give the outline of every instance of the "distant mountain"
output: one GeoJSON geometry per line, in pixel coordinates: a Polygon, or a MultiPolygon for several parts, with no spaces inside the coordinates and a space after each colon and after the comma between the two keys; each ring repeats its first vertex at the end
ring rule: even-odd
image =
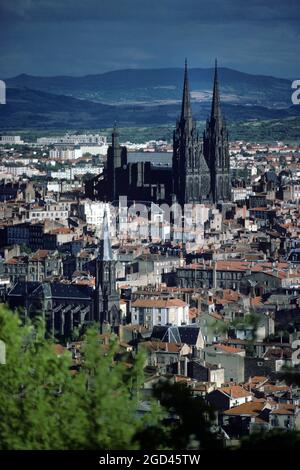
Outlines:
{"type": "MultiPolygon", "coordinates": [[[[42,129],[46,130],[57,129],[93,129],[103,127],[111,127],[116,120],[119,126],[135,127],[133,126],[174,125],[180,110],[180,106],[178,102],[171,104],[143,104],[109,105],[91,101],[25,88],[7,88],[7,105],[0,105],[0,126],[2,130],[25,129],[42,129]]],[[[252,119],[282,119],[300,116],[300,105],[282,109],[259,106],[223,103],[222,107],[223,113],[228,121],[240,121],[252,119]]],[[[200,103],[195,101],[192,105],[194,117],[198,120],[205,120],[210,113],[210,102],[200,103]]]]}
{"type": "MultiPolygon", "coordinates": [[[[165,69],[133,69],[119,70],[101,74],[78,77],[65,76],[39,77],[23,74],[5,80],[8,87],[17,88],[26,88],[98,102],[109,104],[174,104],[181,99],[183,76],[183,69],[177,68],[167,68],[165,69]]],[[[287,79],[282,79],[269,76],[254,75],[227,68],[220,68],[219,72],[222,96],[222,102],[231,104],[254,105],[274,108],[291,106],[291,81],[287,79]]],[[[189,72],[191,92],[193,101],[198,102],[208,102],[211,97],[213,74],[213,68],[192,68],[189,72]]]]}

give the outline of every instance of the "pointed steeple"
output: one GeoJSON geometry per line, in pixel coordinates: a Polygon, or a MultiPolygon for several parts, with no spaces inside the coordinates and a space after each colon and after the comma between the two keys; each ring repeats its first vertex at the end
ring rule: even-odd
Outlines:
{"type": "Polygon", "coordinates": [[[181,116],[181,120],[183,120],[187,121],[187,120],[192,118],[192,116],[190,102],[189,81],[188,76],[187,59],[185,59],[185,64],[184,81],[183,92],[182,103],[181,116]]]}
{"type": "Polygon", "coordinates": [[[100,243],[99,258],[102,261],[112,261],[113,259],[111,244],[109,228],[109,224],[108,220],[106,206],[104,210],[103,223],[102,234],[102,238],[100,243]]]}
{"type": "Polygon", "coordinates": [[[119,137],[119,133],[116,121],[115,120],[114,125],[112,133],[112,144],[113,146],[117,146],[119,142],[118,143],[119,137]]]}
{"type": "Polygon", "coordinates": [[[212,101],[211,118],[217,121],[221,118],[220,98],[219,87],[218,70],[217,63],[217,59],[215,59],[215,70],[214,75],[213,94],[212,101]]]}
{"type": "Polygon", "coordinates": [[[118,130],[117,123],[118,122],[114,121],[113,132],[113,134],[119,134],[118,130]]]}

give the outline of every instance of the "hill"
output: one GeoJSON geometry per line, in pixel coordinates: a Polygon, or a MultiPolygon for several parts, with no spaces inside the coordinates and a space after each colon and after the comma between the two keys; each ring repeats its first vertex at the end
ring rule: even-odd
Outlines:
{"type": "MultiPolygon", "coordinates": [[[[110,104],[173,104],[181,99],[183,75],[183,68],[166,68],[164,69],[133,69],[119,70],[100,74],[77,77],[67,76],[41,77],[23,74],[5,80],[8,87],[17,88],[26,88],[93,101],[110,104]]],[[[291,80],[274,77],[250,74],[227,68],[220,68],[219,72],[223,102],[234,104],[255,105],[273,108],[291,106],[291,80]]],[[[197,102],[208,102],[211,97],[213,74],[213,68],[192,68],[189,72],[192,99],[197,102]]]]}
{"type": "MultiPolygon", "coordinates": [[[[134,104],[120,105],[109,105],[91,101],[79,99],[63,95],[58,95],[42,91],[23,88],[7,88],[7,104],[0,106],[0,126],[2,130],[25,129],[66,129],[110,127],[116,120],[119,126],[141,126],[174,124],[180,111],[180,103],[166,104],[138,105],[134,104]]],[[[228,121],[240,121],[252,119],[283,119],[295,116],[300,116],[300,106],[281,109],[258,106],[248,106],[229,104],[224,103],[222,107],[224,115],[228,121]]],[[[193,112],[196,120],[205,120],[210,113],[210,103],[197,103],[193,104],[193,112]]]]}

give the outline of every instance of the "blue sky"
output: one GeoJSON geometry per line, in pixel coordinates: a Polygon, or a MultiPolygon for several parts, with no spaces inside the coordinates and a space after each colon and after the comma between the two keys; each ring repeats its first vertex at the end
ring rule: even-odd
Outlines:
{"type": "Polygon", "coordinates": [[[210,67],[217,56],[220,65],[243,71],[299,79],[300,75],[299,59],[300,29],[300,15],[299,0],[251,0],[251,3],[242,0],[82,0],[0,0],[0,79],[23,73],[38,75],[81,75],[98,73],[123,68],[144,68],[181,67],[187,55],[190,67],[210,67]]]}

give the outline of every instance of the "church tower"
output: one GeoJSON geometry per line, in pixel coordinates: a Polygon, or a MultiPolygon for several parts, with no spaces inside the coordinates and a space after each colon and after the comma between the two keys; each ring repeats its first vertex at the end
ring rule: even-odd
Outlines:
{"type": "Polygon", "coordinates": [[[222,117],[221,111],[218,74],[217,61],[215,62],[215,69],[213,91],[212,105],[210,118],[207,121],[204,133],[203,144],[204,155],[209,167],[211,178],[211,193],[213,203],[223,202],[227,202],[231,200],[230,162],[229,155],[229,149],[228,134],[225,122],[222,117]]]}
{"type": "Polygon", "coordinates": [[[122,171],[122,169],[127,163],[127,152],[126,147],[122,147],[119,142],[119,132],[115,122],[112,134],[112,142],[111,146],[109,146],[107,154],[107,174],[109,186],[108,190],[109,194],[109,199],[113,201],[118,198],[117,178],[117,174],[122,171]]]}
{"type": "Polygon", "coordinates": [[[109,230],[108,216],[105,208],[103,220],[103,228],[96,265],[96,287],[95,291],[96,295],[95,303],[96,321],[100,322],[102,328],[105,323],[110,325],[113,328],[119,326],[121,322],[119,300],[119,295],[116,288],[116,262],[113,258],[109,230]]]}
{"type": "Polygon", "coordinates": [[[195,204],[208,201],[210,191],[210,176],[208,166],[203,154],[203,143],[196,128],[196,123],[192,117],[190,99],[189,82],[187,66],[187,62],[185,62],[185,67],[181,115],[177,122],[173,137],[173,160],[172,164],[173,170],[173,193],[175,194],[177,202],[182,205],[189,203],[195,204]]]}

